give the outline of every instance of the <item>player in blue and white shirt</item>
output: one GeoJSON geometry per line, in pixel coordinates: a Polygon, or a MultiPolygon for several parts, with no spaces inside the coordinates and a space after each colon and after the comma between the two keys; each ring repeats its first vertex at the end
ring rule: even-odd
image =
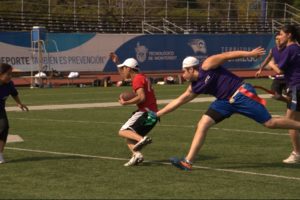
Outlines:
{"type": "Polygon", "coordinates": [[[191,170],[193,161],[194,161],[198,152],[204,143],[205,138],[210,127],[236,113],[240,114],[252,119],[268,128],[282,128],[287,129],[291,128],[300,129],[300,122],[299,122],[282,117],[283,118],[273,118],[269,113],[265,107],[265,101],[257,96],[254,88],[250,84],[244,83],[242,79],[233,74],[221,66],[225,62],[228,60],[247,57],[258,57],[265,54],[265,50],[259,47],[251,51],[236,51],[226,52],[208,57],[200,66],[199,60],[194,57],[188,57],[183,60],[183,78],[191,82],[186,91],[155,114],[159,117],[173,111],[182,105],[192,100],[200,94],[209,94],[215,96],[217,99],[212,103],[207,111],[202,117],[199,122],[189,152],[186,157],[182,159],[174,158],[171,159],[172,164],[181,169],[186,170],[191,170]]]}
{"type": "Polygon", "coordinates": [[[28,111],[28,109],[26,105],[22,104],[19,98],[18,93],[12,81],[11,82],[12,74],[12,68],[13,67],[8,64],[0,63],[0,164],[5,162],[3,155],[4,147],[6,143],[8,134],[9,126],[8,120],[5,108],[5,104],[8,97],[11,95],[16,102],[18,107],[20,107],[20,109],[28,111]]]}

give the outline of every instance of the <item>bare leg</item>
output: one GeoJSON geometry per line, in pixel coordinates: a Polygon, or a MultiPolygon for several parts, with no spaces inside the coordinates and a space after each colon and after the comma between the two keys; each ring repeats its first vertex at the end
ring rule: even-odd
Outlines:
{"type": "Polygon", "coordinates": [[[5,143],[4,141],[0,140],[0,164],[5,163],[5,161],[3,157],[3,154],[5,143]]]}
{"type": "Polygon", "coordinates": [[[137,141],[129,139],[126,139],[127,145],[131,152],[133,153],[137,152],[133,150],[134,145],[138,142],[137,141]]]}
{"type": "Polygon", "coordinates": [[[0,140],[0,153],[3,153],[4,149],[5,143],[4,141],[0,140]]]}
{"type": "Polygon", "coordinates": [[[132,156],[129,161],[124,164],[124,166],[127,166],[125,167],[136,165],[142,163],[144,159],[142,153],[138,151],[134,151],[133,149],[134,145],[138,142],[137,141],[129,139],[126,139],[127,145],[131,152],[132,152],[132,156]]]}
{"type": "MultiPolygon", "coordinates": [[[[293,151],[298,154],[300,154],[300,145],[299,130],[291,129],[290,128],[289,133],[292,143],[293,147],[293,151]]],[[[300,121],[300,112],[293,111],[289,109],[288,108],[286,115],[287,118],[292,119],[298,121],[300,121]]]]}
{"type": "Polygon", "coordinates": [[[119,134],[122,138],[123,137],[127,139],[130,139],[136,141],[140,141],[143,137],[136,133],[136,132],[128,130],[121,130],[120,132],[119,130],[119,134]]]}
{"type": "Polygon", "coordinates": [[[186,159],[192,162],[194,161],[199,150],[200,150],[204,143],[207,133],[208,129],[215,124],[214,120],[210,117],[207,115],[203,115],[201,119],[198,123],[197,129],[194,136],[189,152],[187,156],[186,155],[186,159]]]}
{"type": "Polygon", "coordinates": [[[288,118],[286,117],[274,117],[272,118],[266,122],[264,124],[265,127],[273,129],[300,129],[300,121],[296,121],[288,118]]]}

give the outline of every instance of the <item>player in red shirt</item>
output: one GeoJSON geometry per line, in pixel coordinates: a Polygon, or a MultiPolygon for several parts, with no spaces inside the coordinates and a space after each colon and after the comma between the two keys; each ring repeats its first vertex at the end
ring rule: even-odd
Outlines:
{"type": "MultiPolygon", "coordinates": [[[[138,108],[121,128],[119,132],[120,136],[125,138],[127,143],[128,147],[132,153],[132,158],[123,166],[131,166],[136,165],[140,163],[144,160],[142,153],[140,151],[144,146],[151,143],[152,139],[147,135],[157,122],[157,120],[153,121],[152,122],[153,118],[149,117],[149,111],[158,112],[156,99],[155,94],[150,81],[145,75],[141,73],[139,68],[138,63],[134,58],[128,58],[121,64],[117,65],[120,75],[125,79],[132,79],[132,88],[136,95],[135,97],[131,99],[126,101],[120,97],[119,102],[121,105],[125,105],[136,104],[138,108]]],[[[111,56],[112,60],[117,64],[118,62],[118,58],[116,54],[112,53],[111,56]]]]}

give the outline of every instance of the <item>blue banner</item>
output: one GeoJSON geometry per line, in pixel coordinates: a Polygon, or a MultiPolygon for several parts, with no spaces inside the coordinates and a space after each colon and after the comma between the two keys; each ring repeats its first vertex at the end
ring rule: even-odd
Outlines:
{"type": "MultiPolygon", "coordinates": [[[[177,35],[152,35],[130,34],[106,34],[84,33],[46,33],[41,51],[42,53],[42,59],[38,58],[39,55],[36,43],[35,48],[31,48],[32,45],[30,32],[2,32],[0,35],[0,62],[5,62],[11,64],[17,69],[24,71],[37,70],[39,66],[47,66],[48,69],[55,69],[59,71],[87,71],[110,72],[117,72],[116,66],[109,58],[109,52],[116,52],[122,62],[127,58],[132,57],[137,59],[142,71],[177,71],[181,70],[181,64],[183,59],[188,56],[195,56],[202,61],[211,55],[218,54],[224,52],[238,50],[251,50],[259,46],[266,48],[267,51],[275,45],[273,34],[199,34],[191,35],[187,34],[177,35]]],[[[224,64],[224,67],[231,69],[255,69],[262,62],[263,58],[243,58],[230,61],[224,64]]]]}
{"type": "MultiPolygon", "coordinates": [[[[224,52],[238,50],[251,50],[259,46],[269,49],[273,47],[274,45],[273,35],[269,34],[250,35],[244,34],[237,35],[237,34],[226,35],[216,34],[213,35],[209,34],[202,34],[200,35],[145,35],[137,37],[125,43],[118,48],[116,52],[120,57],[123,60],[129,57],[134,57],[139,61],[141,69],[145,71],[160,71],[181,70],[181,64],[183,59],[188,56],[196,56],[202,61],[210,55],[218,54],[224,52]]],[[[258,59],[254,58],[243,58],[230,61],[224,64],[224,67],[232,69],[248,69],[257,68],[258,64],[262,62],[263,58],[258,59]]],[[[115,71],[115,67],[109,67],[113,64],[109,62],[105,68],[105,71],[115,71]]]]}

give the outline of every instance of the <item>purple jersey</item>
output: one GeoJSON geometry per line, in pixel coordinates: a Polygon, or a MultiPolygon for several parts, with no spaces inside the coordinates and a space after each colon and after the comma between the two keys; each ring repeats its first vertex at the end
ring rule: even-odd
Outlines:
{"type": "Polygon", "coordinates": [[[191,84],[193,93],[198,94],[209,94],[214,96],[218,99],[229,99],[238,88],[243,84],[243,80],[235,75],[224,68],[223,67],[219,67],[215,69],[204,71],[200,66],[199,71],[199,76],[197,81],[193,81],[191,84]]]}
{"type": "Polygon", "coordinates": [[[280,59],[281,60],[277,63],[280,69],[284,71],[285,78],[287,82],[288,86],[288,88],[292,89],[293,87],[300,86],[300,46],[297,44],[293,44],[288,46],[281,52],[280,59]]]}
{"type": "Polygon", "coordinates": [[[278,47],[273,47],[271,51],[272,51],[272,56],[274,59],[275,63],[279,63],[280,59],[280,54],[282,51],[281,49],[279,52],[278,47]]]}
{"type": "Polygon", "coordinates": [[[12,81],[8,82],[10,83],[4,84],[0,84],[0,111],[5,109],[5,105],[6,99],[7,99],[9,95],[16,96],[18,95],[18,93],[12,81]]]}
{"type": "MultiPolygon", "coordinates": [[[[278,47],[273,47],[271,51],[272,51],[272,56],[276,64],[280,62],[280,58],[281,52],[284,50],[282,49],[279,50],[278,47]]],[[[284,80],[285,78],[283,74],[276,74],[274,77],[275,79],[280,80],[284,80]]]]}

